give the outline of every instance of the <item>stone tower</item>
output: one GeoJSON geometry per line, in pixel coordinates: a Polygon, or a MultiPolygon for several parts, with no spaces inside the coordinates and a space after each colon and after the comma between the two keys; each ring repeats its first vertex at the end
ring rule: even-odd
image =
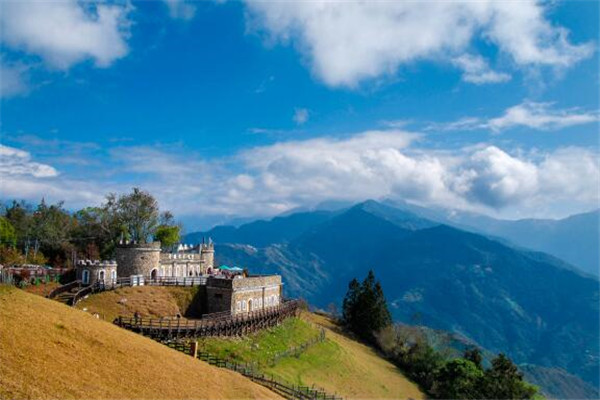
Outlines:
{"type": "Polygon", "coordinates": [[[137,243],[121,244],[116,249],[116,259],[118,267],[118,277],[128,277],[132,275],[136,275],[151,276],[154,269],[158,270],[160,263],[160,253],[161,251],[160,242],[152,242],[154,243],[135,244],[137,243]]]}
{"type": "Polygon", "coordinates": [[[210,240],[208,244],[204,243],[203,242],[200,246],[200,250],[201,258],[205,271],[209,268],[213,269],[214,267],[214,244],[210,240]]]}

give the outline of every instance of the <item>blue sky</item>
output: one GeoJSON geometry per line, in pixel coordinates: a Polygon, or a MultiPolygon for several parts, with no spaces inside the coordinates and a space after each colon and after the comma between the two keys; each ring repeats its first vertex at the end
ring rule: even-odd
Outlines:
{"type": "Polygon", "coordinates": [[[107,191],[124,192],[137,185],[157,195],[163,207],[173,209],[182,219],[200,224],[240,217],[270,216],[298,207],[311,207],[328,200],[358,201],[370,198],[397,198],[420,204],[481,212],[500,217],[559,217],[597,207],[600,175],[598,163],[599,3],[586,1],[554,2],[215,2],[150,1],[93,4],[66,0],[57,2],[1,2],[1,142],[0,182],[3,198],[64,200],[70,209],[101,202],[107,191]]]}

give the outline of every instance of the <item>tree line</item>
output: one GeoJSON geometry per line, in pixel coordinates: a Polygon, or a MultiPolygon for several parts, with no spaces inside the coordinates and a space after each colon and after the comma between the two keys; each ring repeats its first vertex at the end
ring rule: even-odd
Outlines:
{"type": "Polygon", "coordinates": [[[3,205],[0,211],[0,263],[7,266],[25,264],[47,264],[57,267],[72,267],[75,259],[112,259],[116,245],[123,240],[143,243],[159,240],[163,247],[170,247],[179,241],[181,227],[174,220],[173,214],[169,211],[161,212],[157,201],[149,192],[134,187],[130,193],[118,195],[113,193],[107,195],[103,204],[96,207],[88,207],[75,211],[65,210],[63,201],[50,205],[43,199],[35,206],[28,202],[15,200],[3,205]]]}
{"type": "Polygon", "coordinates": [[[429,397],[441,399],[530,399],[539,396],[536,387],[527,383],[515,364],[503,354],[498,354],[491,362],[489,367],[485,368],[481,351],[473,347],[467,348],[461,357],[449,357],[431,345],[423,331],[412,327],[397,324],[393,324],[381,284],[375,278],[372,269],[361,284],[357,279],[351,279],[343,304],[341,321],[345,328],[379,350],[424,390],[429,397]]]}

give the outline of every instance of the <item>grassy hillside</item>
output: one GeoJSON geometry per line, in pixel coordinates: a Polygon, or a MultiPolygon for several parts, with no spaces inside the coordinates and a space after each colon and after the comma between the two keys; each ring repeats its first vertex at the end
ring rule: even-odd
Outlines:
{"type": "Polygon", "coordinates": [[[78,303],[76,307],[92,313],[98,313],[102,319],[111,322],[118,316],[132,316],[136,311],[143,317],[174,317],[178,314],[185,315],[190,313],[189,309],[198,288],[194,287],[171,287],[143,286],[141,287],[127,287],[92,295],[78,303]]]}
{"type": "Polygon", "coordinates": [[[0,286],[0,399],[151,399],[210,399],[279,398],[275,394],[235,373],[213,367],[151,340],[99,320],[88,314],[12,287],[0,286]]]}
{"type": "Polygon", "coordinates": [[[333,323],[324,317],[307,313],[300,319],[292,319],[280,326],[243,339],[212,338],[201,341],[202,347],[211,353],[230,357],[240,361],[261,361],[263,371],[290,382],[309,386],[314,384],[346,398],[408,398],[419,399],[425,397],[415,384],[407,380],[395,366],[378,356],[374,350],[339,333],[333,323]],[[273,366],[265,365],[270,356],[277,352],[299,344],[318,335],[322,326],[326,331],[326,341],[315,344],[298,357],[283,358],[273,366]]]}

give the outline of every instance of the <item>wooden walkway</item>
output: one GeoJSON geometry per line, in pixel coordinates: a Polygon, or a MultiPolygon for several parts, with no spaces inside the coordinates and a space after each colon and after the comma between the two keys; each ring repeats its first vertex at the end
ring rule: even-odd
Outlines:
{"type": "Polygon", "coordinates": [[[114,322],[118,326],[157,340],[165,340],[217,336],[242,336],[266,328],[278,325],[287,318],[298,315],[300,304],[299,300],[289,300],[278,306],[248,313],[238,314],[232,316],[228,313],[222,313],[218,318],[210,314],[205,318],[194,320],[147,318],[118,317],[114,322]]]}

